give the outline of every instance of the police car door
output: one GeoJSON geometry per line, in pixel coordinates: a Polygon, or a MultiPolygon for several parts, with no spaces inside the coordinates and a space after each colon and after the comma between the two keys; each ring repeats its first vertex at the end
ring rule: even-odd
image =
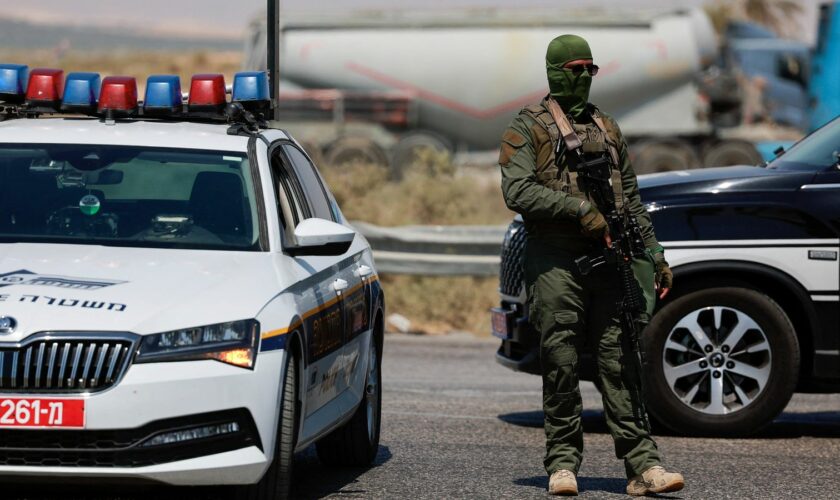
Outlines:
{"type": "MultiPolygon", "coordinates": [[[[348,357],[345,347],[348,337],[348,322],[346,316],[346,298],[358,289],[360,280],[354,272],[357,258],[351,252],[340,256],[299,256],[295,259],[311,273],[312,287],[302,289],[301,303],[308,305],[303,317],[308,373],[301,389],[306,392],[305,417],[309,417],[338,396],[348,387],[348,372],[354,368],[354,361],[348,357]]],[[[292,143],[283,141],[274,156],[285,168],[291,196],[300,212],[297,216],[301,220],[313,217],[335,221],[335,217],[320,179],[305,154],[292,143]]],[[[331,408],[326,413],[333,415],[344,413],[350,408],[331,408]]]]}

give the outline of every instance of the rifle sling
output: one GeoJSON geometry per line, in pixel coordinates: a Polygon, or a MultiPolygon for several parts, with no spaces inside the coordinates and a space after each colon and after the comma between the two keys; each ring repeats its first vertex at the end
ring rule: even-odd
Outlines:
{"type": "MultiPolygon", "coordinates": [[[[593,112],[592,115],[593,120],[605,137],[609,138],[609,135],[605,126],[603,120],[599,112],[593,112]]],[[[620,168],[619,158],[619,154],[615,146],[612,142],[608,140],[609,152],[615,168],[620,168]]]]}
{"type": "Polygon", "coordinates": [[[575,151],[582,147],[582,143],[573,128],[561,106],[553,99],[547,99],[548,109],[560,132],[560,135],[565,144],[567,151],[575,151]]]}
{"type": "MultiPolygon", "coordinates": [[[[574,151],[583,146],[561,106],[553,99],[547,99],[548,109],[560,132],[561,137],[568,151],[574,151]]],[[[598,112],[592,113],[593,120],[605,137],[609,137],[608,133],[602,118],[598,112]]],[[[613,163],[617,168],[620,158],[615,145],[608,141],[609,151],[613,163]]]]}

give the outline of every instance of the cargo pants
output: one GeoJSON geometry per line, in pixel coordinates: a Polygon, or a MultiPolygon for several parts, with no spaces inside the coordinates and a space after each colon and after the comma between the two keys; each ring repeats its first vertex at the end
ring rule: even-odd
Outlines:
{"type": "MultiPolygon", "coordinates": [[[[618,271],[605,265],[584,276],[578,270],[574,260],[587,252],[571,251],[561,245],[529,238],[525,249],[524,266],[525,283],[527,287],[530,321],[541,335],[541,355],[546,443],[545,467],[549,475],[561,468],[578,472],[583,457],[582,403],[578,385],[578,361],[581,350],[588,336],[597,362],[597,383],[601,391],[607,425],[614,442],[616,458],[623,458],[628,479],[653,466],[660,465],[661,459],[657,446],[639,416],[644,410],[636,396],[637,378],[635,354],[628,345],[624,345],[617,305],[621,297],[618,271]]],[[[651,264],[640,281],[649,305],[653,300],[653,268],[651,264]]]]}

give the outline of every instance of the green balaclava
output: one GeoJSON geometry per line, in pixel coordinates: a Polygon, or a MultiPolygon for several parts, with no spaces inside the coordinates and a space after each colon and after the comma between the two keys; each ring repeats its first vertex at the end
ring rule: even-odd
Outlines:
{"type": "Polygon", "coordinates": [[[592,59],[591,49],[585,39],[576,35],[565,34],[553,39],[548,46],[546,57],[546,67],[550,94],[560,105],[566,113],[570,114],[575,118],[579,118],[585,110],[588,100],[592,77],[586,70],[576,75],[569,69],[563,68],[563,65],[571,61],[581,59],[592,59]]]}

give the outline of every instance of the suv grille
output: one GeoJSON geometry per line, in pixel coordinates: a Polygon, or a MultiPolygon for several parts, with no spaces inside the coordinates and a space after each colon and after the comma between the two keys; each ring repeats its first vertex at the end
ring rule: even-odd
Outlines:
{"type": "Polygon", "coordinates": [[[9,393],[76,393],[103,390],[115,384],[125,371],[133,354],[134,340],[128,336],[87,338],[79,337],[60,337],[53,336],[27,341],[23,344],[7,348],[0,345],[0,392],[9,393]]]}
{"type": "Polygon", "coordinates": [[[507,229],[502,247],[500,273],[500,292],[505,295],[517,297],[521,294],[523,280],[522,261],[524,254],[526,235],[524,224],[518,220],[514,220],[507,229]]]}

